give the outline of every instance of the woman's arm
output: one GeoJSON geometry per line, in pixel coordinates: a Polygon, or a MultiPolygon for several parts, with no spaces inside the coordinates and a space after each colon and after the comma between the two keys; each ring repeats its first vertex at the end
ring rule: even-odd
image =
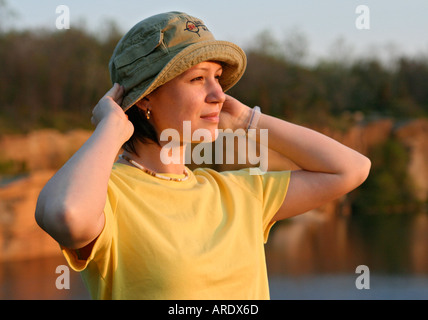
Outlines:
{"type": "Polygon", "coordinates": [[[291,177],[287,195],[280,209],[273,219],[276,221],[300,214],[318,207],[351,191],[364,182],[368,175],[371,165],[370,160],[361,154],[322,134],[307,128],[300,126],[266,115],[261,115],[258,125],[258,129],[269,129],[269,147],[287,157],[302,169],[293,171],[291,177]]]}
{"type": "MultiPolygon", "coordinates": [[[[364,182],[368,175],[371,165],[370,160],[363,155],[324,135],[313,130],[284,121],[274,117],[262,114],[259,119],[257,126],[257,139],[259,140],[260,129],[268,129],[268,147],[286,157],[302,169],[292,172],[287,195],[281,207],[272,220],[276,221],[297,215],[318,207],[347,193],[354,189],[364,182]]],[[[225,110],[229,115],[235,113],[238,119],[248,118],[249,108],[229,96],[224,105],[225,110]]]]}
{"type": "Polygon", "coordinates": [[[107,186],[113,163],[123,143],[132,135],[133,127],[118,104],[120,100],[124,90],[116,83],[111,90],[101,99],[93,111],[92,123],[97,126],[95,131],[85,143],[49,181],[39,195],[35,216],[38,224],[58,242],[62,245],[74,249],[78,249],[87,245],[99,235],[104,225],[104,218],[103,211],[106,198],[107,186]]]}

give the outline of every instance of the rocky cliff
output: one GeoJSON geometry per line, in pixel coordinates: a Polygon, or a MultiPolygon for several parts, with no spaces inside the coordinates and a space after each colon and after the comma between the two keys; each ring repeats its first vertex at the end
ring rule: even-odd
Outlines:
{"type": "Polygon", "coordinates": [[[410,161],[408,165],[408,169],[411,177],[414,184],[417,197],[422,201],[427,201],[428,197],[428,121],[424,119],[419,119],[404,124],[397,128],[396,134],[399,139],[408,149],[410,156],[410,161]]]}
{"type": "MultiPolygon", "coordinates": [[[[38,194],[48,180],[55,172],[87,139],[91,135],[89,131],[78,130],[63,134],[50,130],[41,130],[26,135],[4,136],[0,138],[0,163],[15,163],[26,170],[28,174],[12,182],[4,183],[0,188],[0,261],[24,259],[59,254],[59,249],[57,243],[42,231],[35,223],[34,214],[38,194]]],[[[398,125],[391,120],[386,119],[352,127],[347,132],[336,132],[329,130],[322,130],[326,134],[363,153],[387,140],[392,135],[396,136],[402,144],[406,146],[410,156],[408,168],[420,199],[426,201],[428,197],[428,119],[419,119],[398,125]]],[[[323,209],[324,215],[334,214],[342,204],[341,199],[327,205],[323,209]]]]}
{"type": "Polygon", "coordinates": [[[39,228],[35,221],[34,214],[38,195],[45,184],[60,166],[64,164],[67,160],[87,139],[90,135],[89,131],[77,130],[64,134],[51,130],[41,130],[25,135],[4,136],[0,138],[0,160],[4,163],[15,163],[26,170],[28,174],[21,176],[15,180],[0,187],[0,261],[28,259],[38,257],[59,254],[59,247],[57,243],[39,228]]]}

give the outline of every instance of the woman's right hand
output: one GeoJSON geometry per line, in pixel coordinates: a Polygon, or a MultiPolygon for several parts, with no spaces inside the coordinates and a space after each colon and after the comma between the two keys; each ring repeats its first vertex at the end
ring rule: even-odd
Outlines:
{"type": "Polygon", "coordinates": [[[123,86],[118,85],[120,84],[115,83],[113,87],[102,97],[94,108],[92,112],[91,122],[96,128],[103,120],[113,120],[113,123],[122,126],[124,138],[123,136],[124,141],[126,141],[132,136],[134,129],[133,125],[128,119],[128,117],[120,106],[123,98],[124,90],[123,86]]]}

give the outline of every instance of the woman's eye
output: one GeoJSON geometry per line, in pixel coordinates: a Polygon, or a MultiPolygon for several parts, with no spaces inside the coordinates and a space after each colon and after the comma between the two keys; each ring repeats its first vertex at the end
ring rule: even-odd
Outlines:
{"type": "MultiPolygon", "coordinates": [[[[202,81],[205,79],[204,76],[199,76],[197,77],[196,77],[192,79],[191,78],[191,82],[195,82],[202,81]]],[[[216,77],[215,75],[215,79],[218,81],[219,79],[220,81],[221,75],[218,75],[216,77]]]]}

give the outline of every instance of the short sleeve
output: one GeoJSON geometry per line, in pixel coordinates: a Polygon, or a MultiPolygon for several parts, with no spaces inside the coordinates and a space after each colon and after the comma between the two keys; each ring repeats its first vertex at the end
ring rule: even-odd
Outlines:
{"type": "Polygon", "coordinates": [[[266,243],[268,239],[269,232],[275,222],[272,220],[275,215],[278,211],[283,203],[287,193],[290,179],[290,171],[277,171],[273,172],[269,172],[259,175],[262,180],[263,188],[263,222],[264,242],[266,243]]]}
{"type": "Polygon", "coordinates": [[[106,199],[105,207],[103,212],[105,216],[105,221],[104,226],[100,234],[97,238],[87,259],[80,259],[78,251],[61,246],[62,253],[70,266],[74,271],[80,272],[86,269],[86,268],[91,261],[97,262],[97,264],[102,261],[105,265],[106,258],[108,255],[108,251],[111,245],[111,241],[113,232],[114,207],[113,205],[115,197],[110,187],[106,199]]]}
{"type": "Polygon", "coordinates": [[[232,172],[225,173],[229,178],[236,182],[237,186],[249,193],[260,203],[260,207],[257,205],[260,217],[264,243],[267,242],[270,229],[274,225],[273,218],[280,208],[286,196],[288,189],[291,173],[290,171],[271,171],[265,172],[259,171],[257,167],[251,171],[247,168],[232,172]]]}

